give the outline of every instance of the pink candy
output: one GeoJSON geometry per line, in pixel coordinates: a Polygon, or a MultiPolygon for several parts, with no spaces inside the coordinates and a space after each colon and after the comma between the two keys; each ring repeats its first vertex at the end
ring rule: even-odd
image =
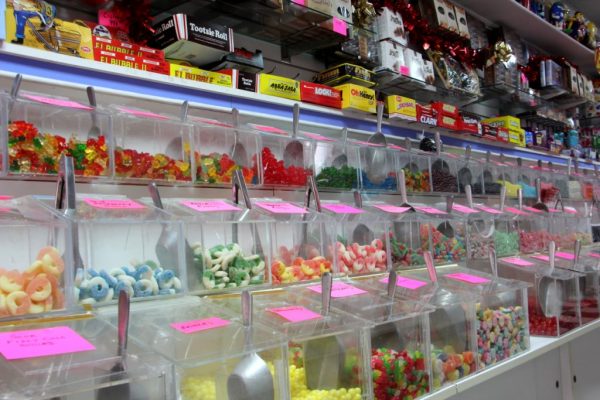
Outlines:
{"type": "Polygon", "coordinates": [[[387,254],[383,247],[383,243],[380,239],[376,239],[367,245],[361,245],[357,243],[353,243],[346,246],[342,242],[337,242],[337,250],[338,264],[341,272],[347,274],[363,274],[386,271],[387,269],[387,254]]]}

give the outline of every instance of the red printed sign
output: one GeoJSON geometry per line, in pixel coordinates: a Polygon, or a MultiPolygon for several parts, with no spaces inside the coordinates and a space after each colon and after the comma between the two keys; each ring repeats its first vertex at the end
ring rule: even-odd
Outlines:
{"type": "Polygon", "coordinates": [[[109,10],[99,9],[98,12],[98,23],[106,27],[127,32],[129,31],[129,27],[127,21],[130,21],[124,13],[118,13],[113,10],[109,10]]]}
{"type": "Polygon", "coordinates": [[[0,333],[0,353],[8,360],[15,360],[48,356],[64,354],[95,350],[95,347],[88,341],[72,329],[65,326],[48,328],[0,333]]]}
{"type": "Polygon", "coordinates": [[[192,320],[183,322],[175,323],[171,323],[170,326],[175,329],[185,334],[189,334],[201,331],[223,327],[229,325],[230,321],[215,317],[199,320],[192,320]]]}

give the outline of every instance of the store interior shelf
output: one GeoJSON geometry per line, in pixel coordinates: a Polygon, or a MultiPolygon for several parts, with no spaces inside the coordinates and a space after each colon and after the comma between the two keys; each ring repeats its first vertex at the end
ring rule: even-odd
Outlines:
{"type": "Polygon", "coordinates": [[[548,126],[560,129],[564,128],[567,124],[564,122],[555,120],[542,115],[535,112],[530,112],[517,115],[522,119],[531,122],[546,126],[548,126]]]}
{"type": "Polygon", "coordinates": [[[533,44],[554,56],[562,56],[579,66],[584,73],[595,76],[598,74],[595,67],[594,56],[594,51],[575,40],[532,12],[515,0],[496,0],[492,1],[470,0],[457,0],[456,2],[480,16],[490,21],[501,24],[514,30],[524,40],[533,44]]]}

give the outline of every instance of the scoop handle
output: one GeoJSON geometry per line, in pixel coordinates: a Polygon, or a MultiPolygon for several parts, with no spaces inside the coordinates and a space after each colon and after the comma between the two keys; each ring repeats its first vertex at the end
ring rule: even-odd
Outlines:
{"type": "Polygon", "coordinates": [[[361,209],[363,208],[363,205],[361,193],[357,190],[356,189],[353,193],[355,206],[361,209]]]}
{"type": "Polygon", "coordinates": [[[401,197],[402,204],[408,204],[407,192],[406,185],[406,180],[405,173],[404,169],[400,169],[399,176],[399,186],[401,197]]]}
{"type": "Polygon", "coordinates": [[[466,185],[465,188],[465,192],[467,200],[468,207],[473,208],[474,206],[472,192],[471,185],[466,185]]]}
{"type": "Polygon", "coordinates": [[[389,297],[393,299],[394,298],[397,285],[397,274],[395,270],[391,269],[388,274],[387,293],[388,297],[389,297]]]}
{"type": "Polygon", "coordinates": [[[235,204],[239,204],[239,194],[241,191],[243,197],[246,208],[251,209],[252,205],[246,184],[242,171],[238,169],[234,171],[233,175],[232,184],[232,199],[235,204]]]}
{"type": "Polygon", "coordinates": [[[315,207],[318,212],[321,212],[322,210],[320,199],[320,197],[316,183],[316,182],[313,176],[309,176],[307,180],[307,185],[305,193],[305,207],[310,207],[311,199],[311,194],[314,198],[315,202],[315,207]]]}
{"type": "Polygon", "coordinates": [[[573,266],[575,267],[578,265],[581,251],[582,243],[580,239],[578,239],[575,241],[574,250],[574,255],[573,266]]]}
{"type": "Polygon", "coordinates": [[[494,249],[490,249],[489,252],[490,267],[494,278],[498,278],[497,256],[496,252],[494,249]]]}
{"type": "Polygon", "coordinates": [[[383,118],[384,106],[383,102],[378,101],[376,106],[377,118],[376,122],[377,124],[376,132],[381,133],[382,133],[382,126],[383,118]]]}
{"type": "Polygon", "coordinates": [[[503,185],[501,186],[500,197],[500,211],[503,212],[505,207],[506,195],[507,190],[505,185],[503,185]]]}
{"type": "Polygon", "coordinates": [[[540,178],[536,178],[535,182],[536,186],[537,198],[537,203],[542,203],[541,198],[541,180],[540,178]]]}
{"type": "Polygon", "coordinates": [[[180,113],[180,118],[181,122],[185,122],[187,119],[188,114],[189,110],[189,102],[186,100],[182,102],[180,113]]]}
{"type": "Polygon", "coordinates": [[[148,189],[152,199],[154,206],[160,209],[164,209],[160,194],[157,186],[155,182],[152,182],[148,184],[148,189]]]}
{"type": "Polygon", "coordinates": [[[128,292],[124,290],[119,291],[118,308],[118,355],[125,359],[127,352],[128,333],[130,312],[130,301],[128,292]]]}
{"type": "Polygon", "coordinates": [[[550,266],[549,273],[552,274],[555,268],[555,257],[556,245],[554,241],[550,241],[549,244],[549,251],[548,249],[549,255],[549,264],[550,266]]]}
{"type": "Polygon", "coordinates": [[[430,251],[425,251],[423,255],[424,259],[428,272],[431,282],[437,284],[438,279],[436,270],[434,265],[432,256],[430,251]]]}
{"type": "Polygon", "coordinates": [[[292,111],[293,112],[292,125],[292,138],[296,138],[298,134],[299,127],[300,111],[300,107],[298,103],[294,103],[292,111]]]}
{"type": "Polygon", "coordinates": [[[321,282],[322,294],[321,292],[322,298],[321,300],[322,304],[322,315],[325,316],[329,315],[331,300],[331,296],[333,279],[331,274],[329,272],[325,272],[322,276],[321,282]]]}

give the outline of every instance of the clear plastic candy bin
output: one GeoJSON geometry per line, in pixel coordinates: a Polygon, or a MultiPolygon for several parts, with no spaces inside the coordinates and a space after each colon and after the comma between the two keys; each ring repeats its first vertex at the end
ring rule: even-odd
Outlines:
{"type": "Polygon", "coordinates": [[[314,142],[315,150],[314,155],[315,177],[316,183],[319,189],[345,189],[343,190],[357,189],[359,185],[359,148],[349,143],[340,142],[321,136],[317,136],[314,142]]]}
{"type": "Polygon", "coordinates": [[[431,182],[430,161],[430,157],[415,153],[411,151],[404,152],[400,151],[398,155],[399,161],[399,168],[404,170],[405,174],[406,187],[408,192],[431,192],[431,182]]]}
{"type": "MultiPolygon", "coordinates": [[[[467,214],[456,211],[453,204],[449,213],[445,212],[432,214],[434,218],[428,226],[430,233],[432,254],[435,265],[439,265],[456,263],[464,261],[467,255],[467,233],[468,219],[467,214]]],[[[447,200],[446,204],[440,203],[435,206],[439,210],[444,209],[449,210],[448,206],[449,200],[447,200]]]]}
{"type": "MultiPolygon", "coordinates": [[[[482,210],[472,203],[471,193],[469,192],[470,188],[467,187],[467,205],[457,204],[453,204],[453,214],[466,220],[466,230],[467,258],[472,259],[478,259],[488,257],[490,249],[494,249],[495,214],[482,210]]],[[[489,210],[492,208],[485,208],[489,210]]]]}
{"type": "Polygon", "coordinates": [[[70,248],[70,227],[66,219],[48,210],[32,198],[25,197],[11,200],[0,200],[0,320],[19,318],[29,315],[45,314],[70,308],[70,297],[65,298],[65,293],[72,289],[71,253],[66,250],[70,248]]]}
{"type": "Polygon", "coordinates": [[[521,232],[525,231],[524,226],[527,222],[529,214],[524,211],[514,207],[507,206],[502,210],[501,214],[498,214],[495,219],[495,229],[493,237],[495,250],[498,257],[504,257],[517,255],[520,250],[520,240],[521,232]]]}
{"type": "Polygon", "coordinates": [[[572,207],[566,207],[559,209],[550,209],[549,222],[549,239],[555,241],[557,247],[562,250],[568,249],[573,250],[576,240],[580,240],[583,246],[587,246],[592,244],[592,234],[590,210],[585,203],[579,210],[572,207]]]}
{"type": "MultiPolygon", "coordinates": [[[[74,272],[74,296],[76,301],[83,305],[101,305],[115,302],[121,289],[127,290],[133,301],[183,293],[186,288],[186,271],[182,268],[184,264],[184,243],[182,239],[181,222],[175,220],[167,213],[154,207],[121,196],[77,195],[75,220],[78,233],[76,242],[82,266],[74,272]]],[[[47,201],[45,206],[53,208],[53,201],[47,201]]]]}
{"type": "Polygon", "coordinates": [[[114,176],[118,179],[166,181],[171,182],[192,182],[194,174],[191,154],[192,144],[191,139],[192,125],[175,118],[142,110],[117,106],[113,106],[114,134],[114,161],[115,167],[114,176]]]}
{"type": "Polygon", "coordinates": [[[268,267],[271,274],[271,281],[273,285],[287,284],[302,281],[319,279],[324,272],[330,272],[334,274],[338,272],[336,255],[335,222],[327,216],[311,210],[303,206],[273,198],[252,199],[252,208],[275,220],[271,225],[271,234],[270,232],[272,254],[270,258],[272,264],[268,267]]]}
{"type": "Polygon", "coordinates": [[[349,142],[359,148],[360,155],[361,189],[369,191],[397,191],[398,187],[397,179],[398,163],[398,157],[399,151],[363,141],[353,141],[349,142]]]}
{"type": "Polygon", "coordinates": [[[446,193],[458,193],[458,174],[459,170],[457,158],[444,156],[439,154],[431,157],[431,169],[432,191],[446,193]]]}
{"type": "Polygon", "coordinates": [[[22,92],[16,100],[12,101],[8,95],[2,95],[0,101],[4,110],[2,114],[8,117],[3,132],[8,136],[2,138],[2,147],[7,146],[8,157],[3,160],[1,170],[11,174],[32,175],[57,175],[60,157],[64,154],[74,157],[75,174],[90,177],[110,177],[112,173],[112,157],[110,146],[112,139],[112,122],[109,113],[63,98],[52,98],[42,94],[22,92]]]}
{"type": "Polygon", "coordinates": [[[148,349],[146,340],[139,342],[130,338],[128,343],[125,374],[112,369],[123,361],[117,354],[117,330],[108,323],[96,318],[86,318],[56,322],[34,323],[0,328],[0,345],[6,350],[6,344],[10,341],[10,357],[20,357],[27,356],[31,358],[8,359],[7,352],[0,360],[0,399],[10,400],[19,399],[41,399],[90,400],[114,398],[116,391],[123,393],[124,389],[129,388],[129,398],[153,400],[176,400],[173,382],[173,365],[166,360],[148,349]],[[17,346],[19,342],[28,346],[17,346]],[[39,346],[31,346],[35,342],[39,346]],[[67,353],[59,353],[66,349],[67,353]]]}

